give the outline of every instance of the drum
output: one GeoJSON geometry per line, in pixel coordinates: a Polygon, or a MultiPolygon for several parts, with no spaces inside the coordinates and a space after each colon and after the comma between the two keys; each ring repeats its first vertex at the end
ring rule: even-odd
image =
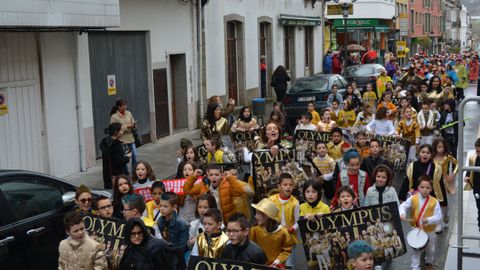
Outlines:
{"type": "Polygon", "coordinates": [[[422,230],[418,228],[414,228],[409,232],[407,236],[407,242],[409,246],[415,250],[423,250],[427,245],[429,241],[429,239],[427,233],[422,230]]]}

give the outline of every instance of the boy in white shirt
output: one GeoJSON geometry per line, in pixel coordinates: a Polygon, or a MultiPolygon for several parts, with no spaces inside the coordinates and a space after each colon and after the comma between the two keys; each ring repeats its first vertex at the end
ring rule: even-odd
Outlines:
{"type": "Polygon", "coordinates": [[[311,123],[312,118],[312,114],[311,113],[307,111],[308,112],[303,113],[301,118],[295,129],[295,133],[298,130],[304,130],[317,131],[317,127],[311,123]]]}

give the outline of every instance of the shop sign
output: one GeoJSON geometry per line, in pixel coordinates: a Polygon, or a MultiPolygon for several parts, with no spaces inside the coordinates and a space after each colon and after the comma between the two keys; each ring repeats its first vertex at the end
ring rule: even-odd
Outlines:
{"type": "MultiPolygon", "coordinates": [[[[347,22],[347,27],[375,27],[380,26],[379,24],[379,20],[377,19],[349,19],[345,22],[347,22]]],[[[338,20],[334,20],[334,27],[336,28],[341,27],[345,27],[343,19],[336,19],[338,20]]]]}
{"type": "Polygon", "coordinates": [[[280,20],[282,25],[291,26],[317,26],[321,25],[321,21],[320,19],[316,20],[311,20],[293,19],[281,18],[280,20]]]}
{"type": "Polygon", "coordinates": [[[406,41],[398,41],[396,42],[397,52],[397,57],[402,58],[406,57],[406,41]]]}
{"type": "MultiPolygon", "coordinates": [[[[327,5],[327,15],[343,15],[342,9],[342,5],[340,4],[336,5],[327,5]]],[[[349,4],[349,15],[353,15],[353,4],[349,4]]]]}

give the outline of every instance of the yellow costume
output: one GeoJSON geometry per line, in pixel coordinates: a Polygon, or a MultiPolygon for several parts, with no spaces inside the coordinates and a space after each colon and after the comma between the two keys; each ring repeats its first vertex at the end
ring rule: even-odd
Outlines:
{"type": "Polygon", "coordinates": [[[208,152],[207,157],[207,164],[214,163],[218,164],[222,164],[224,163],[223,159],[224,153],[222,150],[217,150],[214,154],[213,156],[211,152],[208,152]],[[211,159],[214,157],[214,160],[211,159]],[[213,161],[215,162],[212,162],[213,161]]]}
{"type": "Polygon", "coordinates": [[[411,145],[417,144],[416,139],[420,137],[420,127],[418,123],[412,118],[411,124],[407,126],[406,120],[402,119],[399,123],[397,127],[397,133],[402,135],[403,138],[408,139],[411,141],[411,145]]]}
{"type": "Polygon", "coordinates": [[[363,93],[363,102],[368,104],[373,108],[377,107],[376,106],[377,101],[377,97],[375,93],[376,92],[371,91],[367,91],[363,93]]]}
{"type": "Polygon", "coordinates": [[[344,111],[343,109],[339,111],[337,123],[339,127],[344,128],[348,128],[353,126],[356,120],[355,110],[344,111]]]}
{"type": "Polygon", "coordinates": [[[203,257],[214,258],[220,258],[221,255],[224,248],[229,240],[228,236],[225,233],[221,232],[218,236],[214,237],[210,237],[210,241],[207,240],[207,237],[205,233],[198,234],[197,243],[199,255],[199,256],[203,257]]]}
{"type": "MultiPolygon", "coordinates": [[[[271,195],[268,199],[274,203],[279,209],[280,211],[278,212],[277,219],[278,222],[282,223],[282,218],[284,218],[285,224],[281,224],[283,225],[288,228],[289,228],[295,225],[297,221],[295,217],[295,208],[299,207],[299,202],[294,196],[290,196],[290,197],[287,202],[283,203],[280,200],[279,194],[271,195]]],[[[291,235],[291,236],[294,242],[297,243],[298,241],[295,233],[294,231],[291,235]]]]}
{"type": "Polygon", "coordinates": [[[317,157],[313,158],[313,162],[315,166],[319,169],[322,174],[329,174],[333,172],[335,168],[335,160],[329,156],[327,155],[324,157],[317,157]]]}
{"type": "MultiPolygon", "coordinates": [[[[411,209],[412,217],[410,224],[412,227],[416,227],[416,220],[422,206],[420,205],[419,204],[419,197],[420,195],[418,193],[413,196],[412,197],[411,209]]],[[[423,218],[433,217],[435,209],[436,205],[438,202],[436,198],[432,196],[430,196],[430,198],[428,202],[428,204],[424,211],[423,218]]],[[[423,230],[428,233],[429,232],[433,232],[435,229],[437,225],[435,224],[431,224],[429,225],[425,225],[423,226],[423,230]]]]}
{"type": "MultiPolygon", "coordinates": [[[[159,212],[159,204],[158,206],[155,202],[155,200],[152,200],[146,203],[146,219],[154,221],[155,219],[155,211],[153,210],[158,209],[159,212]]],[[[159,214],[158,214],[157,218],[161,215],[159,214]]]]}
{"type": "Polygon", "coordinates": [[[328,123],[326,123],[320,120],[317,124],[317,128],[319,132],[331,132],[331,131],[336,125],[335,121],[332,120],[328,123]]]}
{"type": "Polygon", "coordinates": [[[341,146],[345,143],[344,142],[343,140],[336,144],[331,141],[328,143],[327,144],[328,154],[332,159],[337,160],[343,157],[343,154],[341,150],[341,146]]]}
{"type": "MultiPolygon", "coordinates": [[[[433,190],[436,198],[439,202],[443,202],[443,194],[441,190],[440,182],[442,179],[442,168],[439,166],[437,166],[435,164],[435,168],[433,178],[433,190]]],[[[406,174],[409,181],[409,189],[410,191],[413,187],[413,168],[414,162],[413,162],[408,165],[406,174]]]]}
{"type": "Polygon", "coordinates": [[[319,201],[319,203],[314,207],[313,207],[308,203],[306,202],[300,205],[300,216],[304,216],[308,214],[312,215],[321,214],[326,214],[330,213],[330,208],[326,204],[321,201],[319,201]]]}
{"type": "MultiPolygon", "coordinates": [[[[447,176],[452,173],[456,174],[458,170],[458,162],[454,157],[450,155],[446,155],[440,160],[438,160],[434,159],[434,163],[442,168],[442,175],[445,182],[447,180],[447,176]],[[451,164],[451,169],[450,167],[451,164]]],[[[453,191],[450,186],[451,183],[444,183],[447,190],[452,193],[453,191]]]]}
{"type": "Polygon", "coordinates": [[[318,112],[314,110],[311,111],[312,117],[311,123],[314,125],[318,125],[316,124],[321,120],[320,116],[318,112]]]}
{"type": "Polygon", "coordinates": [[[267,232],[265,228],[261,226],[254,226],[250,231],[249,239],[257,244],[265,253],[268,259],[267,264],[268,265],[272,264],[276,260],[283,264],[287,259],[290,255],[292,251],[292,247],[295,243],[288,232],[284,227],[280,226],[273,232],[267,232]]]}

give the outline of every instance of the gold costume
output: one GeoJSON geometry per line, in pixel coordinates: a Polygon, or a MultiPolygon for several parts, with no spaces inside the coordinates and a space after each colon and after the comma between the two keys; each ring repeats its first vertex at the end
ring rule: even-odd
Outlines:
{"type": "Polygon", "coordinates": [[[210,241],[207,240],[207,237],[205,233],[203,233],[199,234],[197,241],[199,256],[203,257],[214,258],[220,258],[221,255],[224,248],[229,240],[228,236],[225,233],[221,232],[218,236],[214,237],[210,237],[210,241]]]}

